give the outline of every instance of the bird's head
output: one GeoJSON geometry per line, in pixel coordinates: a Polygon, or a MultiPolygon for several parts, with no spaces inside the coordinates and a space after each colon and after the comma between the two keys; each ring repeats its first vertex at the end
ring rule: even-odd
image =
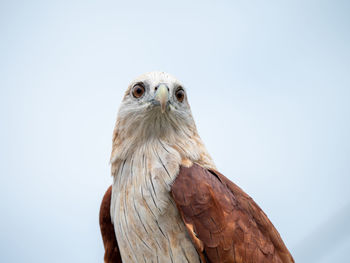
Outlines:
{"type": "Polygon", "coordinates": [[[133,81],[126,92],[123,102],[123,106],[127,108],[132,107],[134,111],[138,112],[140,114],[145,114],[149,115],[151,113],[159,115],[159,113],[167,115],[169,114],[184,113],[190,114],[186,95],[183,86],[173,77],[168,74],[157,72],[151,72],[153,73],[146,74],[133,81]]]}
{"type": "Polygon", "coordinates": [[[162,72],[152,72],[143,75],[132,81],[127,90],[119,109],[116,125],[113,136],[113,147],[111,159],[112,162],[117,159],[124,159],[135,147],[159,141],[165,142],[169,145],[177,145],[181,148],[186,147],[186,149],[194,148],[196,144],[202,144],[197,132],[188,101],[186,90],[182,84],[174,77],[169,74],[162,72]]]}
{"type": "Polygon", "coordinates": [[[147,135],[147,138],[151,136],[168,136],[169,128],[179,129],[183,125],[194,125],[193,120],[185,89],[175,77],[163,72],[152,72],[143,75],[134,80],[129,86],[126,92],[120,107],[118,115],[118,120],[122,123],[127,124],[125,128],[129,130],[129,134],[142,130],[144,136],[147,135]]]}

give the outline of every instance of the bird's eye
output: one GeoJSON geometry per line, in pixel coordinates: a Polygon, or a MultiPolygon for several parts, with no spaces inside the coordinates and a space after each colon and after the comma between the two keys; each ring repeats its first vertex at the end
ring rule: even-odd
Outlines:
{"type": "Polygon", "coordinates": [[[139,98],[144,94],[145,90],[144,86],[141,84],[136,84],[132,89],[132,93],[135,98],[139,98]]]}
{"type": "Polygon", "coordinates": [[[181,88],[180,88],[176,91],[175,95],[177,99],[179,102],[183,102],[185,95],[185,93],[183,89],[181,88]]]}

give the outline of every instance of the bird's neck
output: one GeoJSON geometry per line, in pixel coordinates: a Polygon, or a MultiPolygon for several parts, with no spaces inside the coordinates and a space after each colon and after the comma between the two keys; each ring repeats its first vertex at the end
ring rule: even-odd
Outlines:
{"type": "Polygon", "coordinates": [[[177,138],[175,137],[171,140],[160,138],[151,138],[142,142],[134,142],[126,140],[122,142],[119,146],[114,148],[112,152],[111,165],[112,163],[112,175],[115,176],[123,163],[127,160],[133,160],[137,162],[141,160],[147,160],[150,164],[154,159],[164,158],[177,167],[181,165],[189,166],[193,163],[197,163],[204,167],[211,169],[216,169],[214,164],[199,136],[195,136],[186,138],[177,138]]]}
{"type": "Polygon", "coordinates": [[[144,115],[142,119],[140,116],[135,117],[127,115],[119,114],[114,131],[111,157],[112,171],[113,176],[122,162],[133,157],[136,154],[141,153],[149,156],[153,149],[169,149],[176,152],[181,160],[187,160],[198,163],[204,167],[209,168],[215,168],[214,164],[197,132],[196,126],[192,117],[182,118],[177,118],[172,114],[163,114],[156,111],[152,114],[144,115]]]}

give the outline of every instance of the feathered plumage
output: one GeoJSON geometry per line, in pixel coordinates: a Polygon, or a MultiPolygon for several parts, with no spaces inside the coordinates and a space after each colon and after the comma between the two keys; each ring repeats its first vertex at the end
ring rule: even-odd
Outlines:
{"type": "Polygon", "coordinates": [[[100,209],[100,223],[105,249],[105,262],[261,262],[294,262],[290,254],[273,225],[252,199],[239,188],[218,172],[211,158],[198,135],[184,88],[175,78],[168,74],[160,72],[153,72],[141,76],[130,84],[120,107],[113,135],[113,144],[111,157],[113,182],[112,188],[106,192],[100,209]]]}

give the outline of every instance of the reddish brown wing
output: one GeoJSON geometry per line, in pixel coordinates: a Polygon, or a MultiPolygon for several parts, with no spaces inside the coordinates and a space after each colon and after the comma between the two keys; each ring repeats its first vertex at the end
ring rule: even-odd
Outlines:
{"type": "Polygon", "coordinates": [[[260,207],[245,193],[237,186],[221,174],[215,171],[210,171],[203,168],[196,164],[188,168],[182,166],[171,190],[174,199],[191,238],[200,256],[208,262],[264,263],[291,262],[295,262],[282,240],[279,234],[260,207]]]}
{"type": "Polygon", "coordinates": [[[111,185],[106,192],[103,198],[100,209],[99,220],[101,232],[105,250],[104,261],[106,263],[120,263],[122,262],[117,242],[115,234],[113,225],[111,220],[110,211],[111,197],[112,189],[111,185]]]}

